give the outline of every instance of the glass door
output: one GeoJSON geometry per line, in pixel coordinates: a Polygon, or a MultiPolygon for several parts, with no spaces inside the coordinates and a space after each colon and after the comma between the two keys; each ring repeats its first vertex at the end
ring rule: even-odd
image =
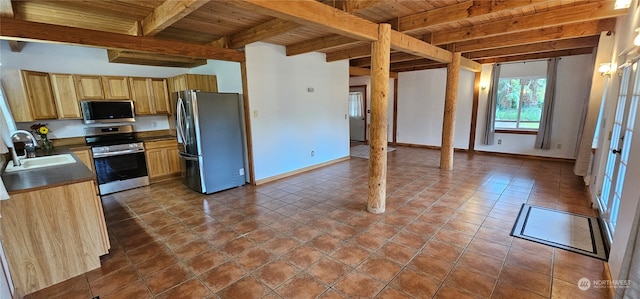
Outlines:
{"type": "Polygon", "coordinates": [[[366,96],[366,86],[351,86],[349,94],[349,113],[350,135],[350,140],[355,141],[366,141],[366,113],[365,113],[367,101],[366,96]]]}
{"type": "Polygon", "coordinates": [[[609,148],[602,189],[599,199],[600,212],[605,224],[605,229],[610,243],[615,229],[618,212],[627,166],[631,141],[633,134],[633,129],[638,103],[640,96],[640,76],[637,75],[637,62],[632,65],[624,69],[616,110],[613,127],[611,133],[609,148]]]}

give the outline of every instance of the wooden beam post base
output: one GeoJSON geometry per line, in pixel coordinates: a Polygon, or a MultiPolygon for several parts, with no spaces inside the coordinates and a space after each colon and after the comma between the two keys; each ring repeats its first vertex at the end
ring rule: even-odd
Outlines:
{"type": "Polygon", "coordinates": [[[379,24],[378,40],[372,43],[372,53],[371,88],[372,92],[371,105],[370,146],[369,173],[369,189],[367,210],[372,213],[379,214],[385,212],[386,202],[387,146],[388,114],[387,116],[388,106],[390,54],[391,24],[379,24]]]}

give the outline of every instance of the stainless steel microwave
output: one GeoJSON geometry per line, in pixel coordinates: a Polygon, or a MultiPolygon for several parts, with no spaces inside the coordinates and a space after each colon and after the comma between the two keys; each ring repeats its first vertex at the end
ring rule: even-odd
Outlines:
{"type": "Polygon", "coordinates": [[[81,101],[81,106],[83,117],[84,124],[105,123],[114,123],[135,122],[135,114],[133,101],[127,100],[122,101],[81,101]]]}

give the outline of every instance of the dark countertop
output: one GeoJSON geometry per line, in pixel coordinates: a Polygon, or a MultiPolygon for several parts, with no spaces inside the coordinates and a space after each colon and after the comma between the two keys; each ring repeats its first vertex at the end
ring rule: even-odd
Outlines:
{"type": "MultiPolygon", "coordinates": [[[[96,179],[95,174],[88,169],[71,151],[70,148],[77,148],[80,146],[66,146],[62,147],[55,147],[54,150],[47,154],[37,151],[35,155],[39,156],[52,155],[69,153],[75,158],[76,163],[40,168],[9,173],[3,173],[1,176],[5,186],[9,194],[14,194],[61,186],[96,179]]],[[[1,169],[4,171],[4,164],[1,169]]]]}
{"type": "Polygon", "coordinates": [[[145,142],[159,141],[166,140],[176,140],[177,138],[176,136],[168,135],[162,135],[158,136],[154,136],[138,138],[142,141],[145,142]]]}

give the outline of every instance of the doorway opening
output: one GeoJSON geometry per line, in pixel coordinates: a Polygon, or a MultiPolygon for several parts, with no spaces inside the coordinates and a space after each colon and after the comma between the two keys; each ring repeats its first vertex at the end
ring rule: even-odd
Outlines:
{"type": "Polygon", "coordinates": [[[367,142],[367,128],[368,118],[367,109],[367,100],[366,85],[359,86],[351,86],[349,92],[349,117],[350,139],[352,142],[367,142]]]}

